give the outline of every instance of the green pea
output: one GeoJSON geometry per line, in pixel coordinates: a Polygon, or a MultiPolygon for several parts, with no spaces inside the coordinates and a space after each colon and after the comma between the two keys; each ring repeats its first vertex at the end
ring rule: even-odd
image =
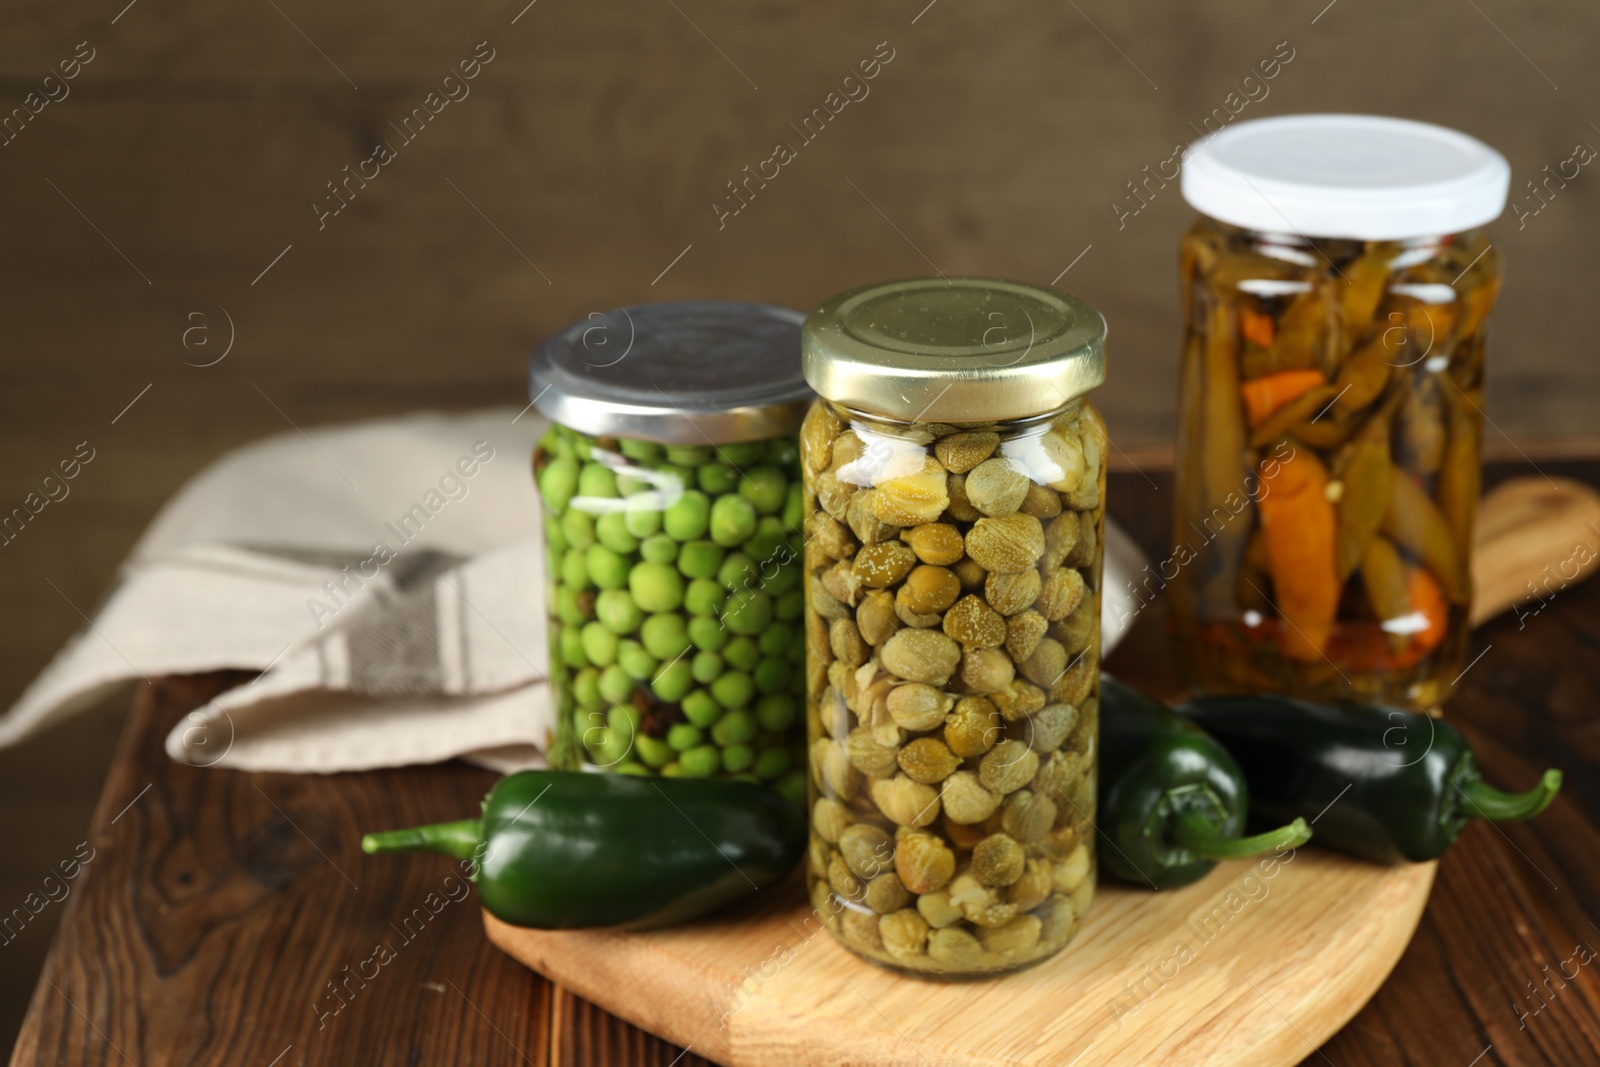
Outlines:
{"type": "Polygon", "coordinates": [[[682,700],[680,707],[689,723],[696,727],[707,727],[714,723],[722,714],[724,709],[706,689],[695,689],[682,700]]]}
{"type": "Polygon", "coordinates": [[[803,772],[796,770],[791,770],[776,781],[773,786],[779,793],[798,805],[804,805],[807,798],[806,780],[803,772]]]}
{"type": "MultiPolygon", "coordinates": [[[[797,444],[793,438],[784,437],[774,439],[768,444],[764,458],[767,462],[785,471],[791,471],[798,467],[799,456],[797,444]]],[[[794,485],[798,489],[798,482],[794,485]]]]}
{"type": "Polygon", "coordinates": [[[683,542],[703,537],[706,533],[709,521],[711,506],[707,495],[697,490],[688,490],[675,502],[666,509],[663,516],[663,529],[674,541],[683,542]]]}
{"type": "Polygon", "coordinates": [[[722,458],[728,463],[741,467],[755,462],[762,458],[767,448],[767,442],[760,440],[721,445],[719,451],[722,458]]]}
{"type": "Polygon", "coordinates": [[[702,684],[708,684],[721,674],[724,668],[724,662],[722,657],[713,652],[702,651],[696,654],[691,661],[691,671],[693,679],[702,684]]]}
{"type": "Polygon", "coordinates": [[[607,716],[607,726],[614,732],[631,738],[639,732],[641,716],[637,708],[629,704],[617,704],[608,709],[607,716]]]}
{"type": "Polygon", "coordinates": [[[626,758],[632,750],[632,736],[626,733],[613,730],[607,730],[602,732],[602,742],[599,754],[602,765],[613,768],[626,758]]]}
{"type": "Polygon", "coordinates": [[[591,667],[580,670],[575,676],[572,683],[572,691],[577,702],[581,705],[592,705],[604,701],[599,689],[599,670],[591,667]]]}
{"type": "Polygon", "coordinates": [[[574,431],[571,436],[573,455],[579,459],[587,461],[591,459],[595,450],[593,439],[574,431]]]}
{"type": "Polygon", "coordinates": [[[538,479],[540,493],[546,506],[551,512],[559,513],[565,510],[578,487],[579,477],[578,464],[571,458],[557,457],[548,461],[538,479]]]}
{"type": "Polygon", "coordinates": [[[578,495],[588,497],[615,498],[618,494],[616,475],[609,467],[599,463],[590,462],[583,465],[579,473],[578,482],[578,495]]]}
{"type": "Polygon", "coordinates": [[[562,432],[562,428],[554,425],[545,438],[541,438],[541,443],[547,440],[551,443],[546,447],[556,456],[564,458],[575,458],[575,453],[570,436],[562,432]]]}
{"type": "Polygon", "coordinates": [[[645,649],[653,656],[662,660],[671,660],[685,653],[691,645],[684,617],[675,613],[661,613],[646,618],[640,629],[640,639],[645,649]]]}
{"type": "Polygon", "coordinates": [[[652,442],[622,437],[619,441],[619,452],[628,458],[644,462],[656,461],[662,458],[665,451],[662,445],[652,442]]]}
{"type": "Polygon", "coordinates": [[[700,728],[690,723],[677,723],[670,727],[666,736],[667,743],[674,750],[680,753],[693,748],[701,744],[703,740],[703,735],[700,728]]]}
{"type": "Polygon", "coordinates": [[[691,581],[685,593],[684,608],[693,616],[719,616],[727,595],[722,586],[712,579],[699,578],[691,581]]]}
{"type": "Polygon", "coordinates": [[[720,652],[728,642],[729,635],[716,618],[698,615],[690,619],[688,627],[690,638],[697,649],[712,652],[720,652]]]}
{"type": "Polygon", "coordinates": [[[598,594],[595,604],[596,618],[607,630],[619,636],[630,634],[639,628],[644,616],[628,591],[623,589],[606,589],[598,594]]]}
{"type": "Polygon", "coordinates": [[[727,672],[713,682],[710,687],[712,697],[724,708],[741,708],[749,702],[754,694],[754,685],[750,675],[742,672],[727,672]]]}
{"type": "Polygon", "coordinates": [[[727,555],[717,573],[717,580],[725,589],[732,590],[754,586],[758,581],[758,575],[750,559],[743,552],[735,551],[727,555]]]}
{"type": "Polygon", "coordinates": [[[571,585],[563,584],[556,588],[554,596],[557,617],[564,623],[570,626],[580,626],[589,619],[589,615],[584,608],[584,593],[571,585]]]}
{"type": "Polygon", "coordinates": [[[630,499],[628,508],[623,512],[625,528],[629,534],[641,541],[660,532],[662,519],[661,511],[653,501],[646,500],[637,503],[630,499]]]}
{"type": "Polygon", "coordinates": [[[726,464],[709,464],[698,469],[697,480],[700,488],[712,496],[720,496],[734,491],[739,481],[739,474],[734,468],[726,464]]]}
{"type": "Polygon", "coordinates": [[[758,727],[754,716],[747,710],[737,709],[730,711],[719,719],[712,727],[710,732],[714,742],[721,746],[747,743],[755,738],[758,727]]]}
{"type": "Polygon", "coordinates": [[[645,650],[639,642],[629,639],[625,639],[617,643],[615,654],[616,661],[631,678],[639,682],[646,682],[655,675],[660,663],[645,650]]]}
{"type": "Polygon", "coordinates": [[[665,451],[667,462],[671,464],[693,468],[709,462],[712,457],[712,449],[708,446],[667,445],[665,451]]]}
{"type": "Polygon", "coordinates": [[[678,568],[685,576],[695,579],[707,579],[715,576],[723,560],[725,553],[723,548],[708,540],[695,540],[684,544],[679,554],[677,562],[678,568]]]}
{"type": "Polygon", "coordinates": [[[804,596],[802,590],[796,589],[779,597],[776,603],[774,614],[777,619],[783,621],[792,621],[800,618],[804,608],[804,596]]]}
{"type": "Polygon", "coordinates": [[[640,545],[640,554],[646,562],[668,565],[675,563],[679,550],[679,544],[663,532],[645,538],[640,545]]]}
{"type": "Polygon", "coordinates": [[[606,709],[602,708],[579,713],[574,720],[576,727],[584,732],[584,736],[589,736],[591,731],[597,731],[605,728],[607,721],[606,709]]]}
{"type": "Polygon", "coordinates": [[[602,698],[613,704],[621,703],[630,699],[635,691],[635,683],[619,665],[614,663],[602,669],[599,679],[599,691],[602,698]]]}
{"type": "Polygon", "coordinates": [[[790,759],[787,749],[780,747],[770,747],[762,750],[756,758],[753,770],[757,777],[763,780],[769,780],[777,777],[789,769],[790,759]]]}
{"type": "Polygon", "coordinates": [[[543,518],[542,523],[546,546],[558,555],[566,550],[569,546],[558,516],[547,511],[543,518]]]}
{"type": "Polygon", "coordinates": [[[771,732],[781,732],[790,728],[794,722],[797,714],[797,702],[792,694],[785,692],[773,692],[762,696],[756,703],[755,712],[762,729],[771,732]]]}
{"type": "Polygon", "coordinates": [[[803,502],[802,485],[797,482],[790,485],[786,495],[786,499],[782,517],[785,527],[791,531],[798,532],[802,530],[805,512],[803,502]]]}
{"type": "Polygon", "coordinates": [[[638,548],[639,540],[627,530],[625,513],[619,512],[609,512],[599,516],[596,522],[596,536],[599,543],[622,555],[630,554],[638,548]]]}
{"type": "Polygon", "coordinates": [[[671,760],[674,754],[672,747],[663,739],[641,734],[635,738],[635,749],[644,765],[651,768],[661,768],[671,760]]]}
{"type": "Polygon", "coordinates": [[[767,516],[776,516],[784,507],[790,483],[784,473],[776,467],[763,465],[746,469],[739,485],[739,494],[751,504],[760,515],[767,516]]]}
{"type": "MultiPolygon", "coordinates": [[[[636,603],[647,612],[655,613],[675,611],[682,605],[684,593],[684,581],[678,571],[666,564],[645,561],[636,565],[626,576],[626,581],[636,603]]],[[[600,578],[596,575],[597,584],[600,578]]]]}
{"type": "Polygon", "coordinates": [[[588,573],[585,549],[573,547],[564,553],[561,561],[560,572],[561,583],[575,592],[589,588],[592,584],[588,573]]]}
{"type": "Polygon", "coordinates": [[[736,635],[751,635],[759,633],[773,618],[774,610],[773,600],[767,594],[740,588],[731,594],[722,614],[723,624],[736,635]]]}
{"type": "MultiPolygon", "coordinates": [[[[628,584],[630,576],[626,559],[611,549],[601,544],[593,544],[585,551],[585,562],[590,579],[601,589],[616,589],[628,584]]],[[[635,598],[641,607],[645,606],[636,593],[635,598]]]]}
{"type": "Polygon", "coordinates": [[[721,762],[723,770],[731,774],[745,771],[751,767],[755,758],[754,750],[750,746],[741,744],[725,746],[721,751],[721,762]]]}
{"type": "Polygon", "coordinates": [[[711,508],[710,515],[709,532],[712,540],[725,547],[737,545],[749,538],[756,530],[758,517],[752,503],[740,496],[726,495],[718,498],[711,508]]]}
{"type": "Polygon", "coordinates": [[[798,588],[801,582],[802,574],[801,569],[797,562],[799,555],[786,546],[780,547],[774,558],[782,564],[774,568],[769,568],[771,576],[762,586],[763,590],[776,599],[798,588]]]}
{"type": "Polygon", "coordinates": [[[723,658],[737,670],[748,672],[752,671],[761,658],[758,644],[749,636],[740,635],[730,639],[723,651],[723,658]]]}
{"type": "Polygon", "coordinates": [[[580,629],[563,625],[559,638],[559,649],[561,662],[566,666],[573,669],[580,669],[591,665],[584,651],[580,629]]]}
{"type": "Polygon", "coordinates": [[[658,772],[660,776],[668,778],[676,778],[685,777],[679,761],[673,760],[662,766],[658,772]]]}
{"type": "Polygon", "coordinates": [[[757,666],[752,675],[757,690],[764,694],[775,694],[787,688],[792,676],[792,665],[784,658],[764,658],[757,666]]]}
{"type": "Polygon", "coordinates": [[[563,531],[570,547],[581,550],[587,548],[595,542],[594,516],[588,512],[580,510],[570,510],[561,517],[563,531]]]}
{"type": "Polygon", "coordinates": [[[678,703],[688,694],[696,680],[692,674],[691,665],[688,661],[680,659],[670,663],[657,674],[651,684],[652,691],[657,698],[666,703],[678,703]]]}
{"type": "Polygon", "coordinates": [[[581,637],[584,654],[590,663],[599,667],[605,667],[617,661],[618,649],[618,637],[598,621],[593,621],[584,625],[581,631],[581,637]]]}
{"type": "Polygon", "coordinates": [[[707,778],[717,773],[721,765],[721,757],[718,749],[710,745],[703,745],[680,753],[679,762],[683,770],[684,776],[692,778],[707,778]]]}
{"type": "Polygon", "coordinates": [[[775,623],[764,629],[758,640],[758,645],[762,654],[768,656],[778,656],[788,652],[797,637],[795,628],[785,623],[775,623]]]}
{"type": "Polygon", "coordinates": [[[750,558],[761,563],[760,572],[764,578],[770,578],[777,566],[795,557],[793,552],[787,548],[789,533],[780,519],[773,516],[763,516],[758,521],[755,533],[746,540],[741,548],[750,558]]]}
{"type": "Polygon", "coordinates": [[[633,761],[626,760],[608,768],[611,773],[643,777],[652,777],[651,771],[646,766],[633,761]]]}

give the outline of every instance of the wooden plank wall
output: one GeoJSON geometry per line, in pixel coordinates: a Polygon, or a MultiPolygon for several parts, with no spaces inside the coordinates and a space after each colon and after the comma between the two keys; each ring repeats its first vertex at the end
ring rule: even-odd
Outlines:
{"type": "MultiPolygon", "coordinates": [[[[727,295],[808,307],[837,289],[880,278],[942,271],[1056,280],[1102,307],[1112,324],[1112,375],[1100,398],[1121,441],[1168,439],[1175,392],[1175,243],[1191,215],[1170,183],[1133,217],[1110,207],[1236,92],[1245,117],[1304,110],[1387,111],[1462,127],[1504,150],[1520,187],[1600,138],[1595,12],[1576,0],[1151,2],[734,2],[722,0],[375,2],[100,0],[62,6],[34,1],[7,8],[0,47],[0,511],[8,511],[83,440],[97,452],[70,492],[0,551],[0,699],[10,701],[93,607],[128,547],[162,500],[218,452],[271,431],[403,410],[521,402],[523,356],[537,339],[594,304],[727,295]],[[718,218],[730,182],[771,157],[779,141],[795,153],[737,215],[718,218]],[[384,140],[395,151],[336,216],[319,219],[316,204],[384,140]],[[456,94],[409,142],[391,126],[446,91],[456,94]],[[848,92],[857,95],[809,141],[790,126],[848,92]],[[464,86],[443,80],[482,43],[488,60],[464,86]],[[1277,77],[1245,85],[1277,53],[1277,77]],[[879,54],[871,81],[843,83],[879,54]],[[199,323],[188,350],[172,337],[199,323]],[[203,368],[230,333],[227,358],[203,368]]],[[[1492,418],[1510,435],[1585,432],[1600,366],[1592,357],[1596,177],[1583,170],[1533,216],[1498,228],[1510,269],[1492,359],[1492,418]]],[[[113,734],[106,728],[59,735],[0,756],[0,801],[8,811],[47,814],[0,871],[0,896],[11,902],[79,838],[113,734]]],[[[0,1043],[32,980],[50,928],[44,923],[0,957],[0,1043]]]]}

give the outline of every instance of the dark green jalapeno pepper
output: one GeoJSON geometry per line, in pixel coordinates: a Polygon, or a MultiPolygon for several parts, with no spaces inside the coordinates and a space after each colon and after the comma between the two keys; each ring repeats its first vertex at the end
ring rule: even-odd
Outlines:
{"type": "Polygon", "coordinates": [[[1229,753],[1208,734],[1161,703],[1103,674],[1101,679],[1099,859],[1106,869],[1129,882],[1159,889],[1173,888],[1194,882],[1212,870],[1218,861],[1296,847],[1308,841],[1311,831],[1299,817],[1277,830],[1242,838],[1249,800],[1244,774],[1229,753]]]}
{"type": "Polygon", "coordinates": [[[643,928],[687,921],[743,897],[786,876],[804,851],[807,821],[801,808],[767,787],[731,780],[655,779],[624,775],[534,770],[502,778],[484,801],[481,818],[366,835],[361,842],[364,852],[435,851],[470,862],[484,908],[508,924],[542,928],[613,926],[643,928]]]}
{"type": "Polygon", "coordinates": [[[1455,840],[1470,817],[1500,821],[1528,819],[1546,809],[1563,782],[1561,772],[1547,769],[1538,785],[1527,793],[1507,794],[1484,784],[1466,739],[1446,721],[1389,708],[1353,703],[1321,704],[1273,696],[1197,698],[1178,709],[1229,747],[1249,780],[1253,816],[1271,821],[1300,816],[1313,820],[1318,843],[1382,863],[1436,859],[1455,840]]]}

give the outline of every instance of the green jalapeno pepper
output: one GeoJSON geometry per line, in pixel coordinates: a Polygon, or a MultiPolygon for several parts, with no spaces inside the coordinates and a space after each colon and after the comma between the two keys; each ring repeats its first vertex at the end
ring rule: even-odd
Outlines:
{"type": "Polygon", "coordinates": [[[1229,753],[1208,734],[1161,703],[1105,675],[1101,676],[1099,858],[1106,869],[1127,881],[1163,890],[1192,883],[1211,871],[1218,861],[1295,847],[1308,841],[1311,832],[1299,818],[1278,829],[1252,837],[1240,837],[1246,822],[1248,795],[1245,777],[1229,753]]]}
{"type": "Polygon", "coordinates": [[[1321,704],[1272,696],[1204,697],[1181,706],[1179,711],[1216,737],[1234,754],[1249,780],[1253,816],[1269,820],[1304,817],[1314,822],[1318,843],[1379,862],[1424,861],[1436,858],[1455,840],[1470,817],[1502,821],[1532,818],[1551,804],[1563,780],[1560,770],[1547,770],[1536,788],[1521,794],[1507,794],[1484,784],[1465,738],[1446,721],[1392,709],[1354,703],[1321,704]]]}
{"type": "Polygon", "coordinates": [[[615,926],[642,928],[683,922],[709,912],[781,879],[792,869],[806,846],[806,819],[800,807],[766,787],[733,780],[659,779],[596,773],[530,770],[501,779],[484,801],[481,818],[366,835],[361,844],[366,853],[434,851],[471,863],[483,906],[501,920],[516,925],[544,928],[615,926]]]}

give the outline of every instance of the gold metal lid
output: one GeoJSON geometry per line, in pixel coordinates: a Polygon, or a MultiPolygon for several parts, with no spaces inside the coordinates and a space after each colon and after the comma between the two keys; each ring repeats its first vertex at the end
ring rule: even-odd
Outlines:
{"type": "Polygon", "coordinates": [[[1056,410],[1100,385],[1104,379],[1105,320],[1095,308],[1076,297],[1042,286],[983,278],[926,278],[874,284],[832,296],[806,317],[802,330],[802,370],[807,381],[819,395],[844,406],[903,422],[973,423],[1033,417],[1056,410]]]}

